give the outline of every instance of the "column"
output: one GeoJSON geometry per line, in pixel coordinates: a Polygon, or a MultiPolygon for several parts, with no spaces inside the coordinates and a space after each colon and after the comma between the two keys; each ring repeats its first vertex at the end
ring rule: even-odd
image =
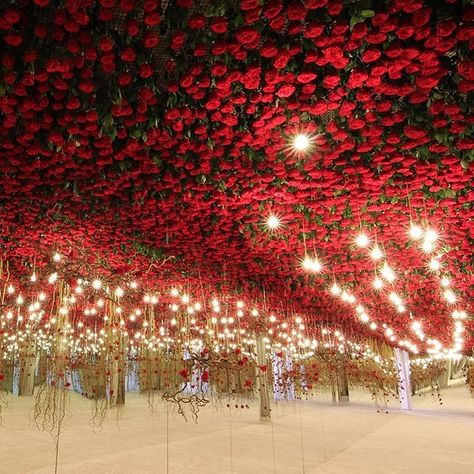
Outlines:
{"type": "Polygon", "coordinates": [[[398,389],[401,408],[407,410],[411,409],[411,393],[410,372],[409,355],[406,351],[396,348],[395,351],[396,362],[399,375],[399,380],[398,389]]]}
{"type": "MultiPolygon", "coordinates": [[[[267,378],[267,372],[257,367],[257,376],[259,389],[260,401],[260,420],[270,420],[270,399],[268,383],[267,378]]],[[[267,366],[265,341],[262,336],[258,336],[256,340],[257,364],[260,367],[267,366]]]]}
{"type": "Polygon", "coordinates": [[[19,386],[18,395],[33,395],[35,383],[36,348],[36,344],[33,342],[26,342],[24,347],[20,354],[20,363],[19,386]]]}
{"type": "Polygon", "coordinates": [[[338,362],[337,385],[337,391],[338,399],[339,403],[349,403],[349,390],[347,377],[343,353],[338,356],[339,361],[338,362]]]}

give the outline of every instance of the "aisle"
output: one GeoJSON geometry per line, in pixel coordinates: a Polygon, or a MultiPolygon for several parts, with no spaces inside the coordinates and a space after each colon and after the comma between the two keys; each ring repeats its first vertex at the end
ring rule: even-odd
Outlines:
{"type": "MultiPolygon", "coordinates": [[[[376,412],[366,396],[359,393],[353,394],[353,403],[348,406],[336,406],[318,401],[279,405],[273,409],[273,424],[259,424],[255,405],[248,410],[233,410],[232,418],[219,412],[229,413],[227,407],[217,410],[210,407],[202,410],[200,424],[185,423],[175,415],[169,416],[169,431],[166,430],[166,413],[160,413],[157,419],[151,416],[144,398],[130,394],[121,421],[109,418],[100,433],[95,433],[89,425],[90,403],[74,395],[71,405],[71,415],[61,439],[58,473],[117,473],[126,474],[165,473],[168,450],[170,473],[303,473],[443,473],[470,474],[474,465],[474,402],[464,386],[443,390],[444,406],[433,403],[429,395],[415,400],[415,409],[409,413],[402,413],[392,406],[388,414],[376,412]]],[[[50,435],[38,432],[28,425],[27,415],[31,399],[12,399],[12,405],[4,413],[4,422],[0,429],[0,473],[54,473],[54,444],[50,435]]]]}

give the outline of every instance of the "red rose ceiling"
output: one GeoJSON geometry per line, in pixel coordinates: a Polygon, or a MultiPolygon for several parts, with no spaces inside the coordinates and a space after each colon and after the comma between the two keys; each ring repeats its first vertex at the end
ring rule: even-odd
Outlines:
{"type": "Polygon", "coordinates": [[[219,2],[135,0],[23,0],[4,7],[1,13],[0,142],[2,165],[0,180],[3,256],[20,272],[33,262],[40,266],[54,251],[101,266],[110,273],[138,271],[149,281],[196,281],[207,288],[243,292],[287,313],[300,312],[310,321],[325,321],[370,331],[360,309],[351,306],[353,296],[369,312],[371,320],[394,328],[399,336],[412,336],[416,327],[450,347],[456,320],[467,317],[464,349],[472,347],[471,305],[473,222],[472,166],[473,152],[471,101],[474,88],[474,8],[465,2],[408,0],[348,2],[321,0],[219,2]],[[295,153],[291,145],[298,134],[311,141],[306,153],[295,153]],[[273,231],[265,226],[268,216],[278,216],[281,226],[273,231]]]}

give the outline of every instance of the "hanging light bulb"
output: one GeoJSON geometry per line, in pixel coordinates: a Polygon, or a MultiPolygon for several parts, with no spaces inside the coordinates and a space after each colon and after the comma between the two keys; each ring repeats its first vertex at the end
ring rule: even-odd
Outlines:
{"type": "Polygon", "coordinates": [[[338,283],[334,283],[331,288],[330,290],[333,295],[339,295],[341,291],[340,287],[336,284],[338,283]]]}
{"type": "Polygon", "coordinates": [[[438,239],[438,235],[437,232],[432,229],[427,229],[429,230],[426,230],[424,238],[425,241],[434,242],[438,239]]]}
{"type": "Polygon", "coordinates": [[[437,271],[441,268],[441,264],[439,260],[435,258],[432,258],[429,264],[430,269],[433,271],[437,271]]]}
{"type": "Polygon", "coordinates": [[[368,236],[365,233],[361,232],[356,238],[356,243],[359,247],[364,248],[368,246],[370,241],[369,240],[368,236]]]}
{"type": "Polygon", "coordinates": [[[387,263],[386,261],[381,271],[381,274],[384,279],[389,282],[393,282],[394,281],[396,277],[394,272],[389,266],[387,263]]]}
{"type": "Polygon", "coordinates": [[[282,227],[282,223],[280,217],[275,214],[272,213],[267,216],[265,226],[269,231],[274,231],[282,227]]]}
{"type": "Polygon", "coordinates": [[[450,285],[451,281],[448,277],[443,277],[441,280],[441,285],[444,287],[448,287],[450,285]]]}
{"type": "Polygon", "coordinates": [[[319,262],[317,258],[312,258],[307,255],[306,255],[302,263],[303,268],[308,271],[315,272],[313,273],[318,273],[322,270],[322,266],[320,262],[319,262]]]}
{"type": "Polygon", "coordinates": [[[377,289],[381,289],[383,286],[383,281],[378,277],[376,277],[373,282],[373,286],[377,289]]]}
{"type": "Polygon", "coordinates": [[[294,136],[291,141],[291,145],[290,145],[293,150],[298,153],[306,153],[309,149],[311,146],[311,140],[309,136],[305,134],[301,133],[294,136]]]}
{"type": "Polygon", "coordinates": [[[453,304],[456,302],[456,296],[454,292],[452,290],[448,289],[444,291],[444,296],[448,303],[453,304]]]}
{"type": "Polygon", "coordinates": [[[431,253],[434,249],[434,243],[430,241],[425,239],[423,242],[422,246],[422,250],[427,253],[431,253]]]}
{"type": "Polygon", "coordinates": [[[383,258],[383,253],[379,246],[377,246],[377,245],[373,247],[370,253],[371,258],[374,260],[381,260],[379,259],[383,258]]]}
{"type": "Polygon", "coordinates": [[[417,240],[421,238],[423,234],[423,231],[421,227],[415,224],[411,224],[409,232],[411,238],[415,240],[417,240]]]}

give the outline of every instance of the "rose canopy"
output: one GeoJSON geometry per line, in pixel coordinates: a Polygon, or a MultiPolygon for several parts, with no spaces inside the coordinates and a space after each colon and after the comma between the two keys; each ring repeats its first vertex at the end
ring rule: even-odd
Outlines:
{"type": "MultiPolygon", "coordinates": [[[[389,325],[401,339],[413,336],[413,323],[421,323],[426,334],[450,348],[453,336],[453,310],[472,314],[473,261],[472,124],[474,9],[468,2],[407,0],[346,2],[322,0],[292,1],[201,1],[27,0],[3,6],[0,18],[1,49],[0,96],[0,189],[3,256],[18,273],[30,274],[31,265],[44,266],[54,252],[86,261],[110,275],[134,272],[150,283],[197,282],[212,290],[243,293],[285,313],[302,313],[308,323],[338,324],[364,334],[372,330],[335,288],[354,294],[376,323],[389,325]],[[369,250],[377,246],[396,275],[379,292],[373,284],[382,264],[355,240],[361,232],[368,237],[369,250]],[[408,231],[415,226],[435,234],[428,249],[408,231]],[[319,258],[322,271],[310,275],[299,264],[308,255],[319,258]],[[290,147],[297,134],[309,137],[311,147],[303,154],[290,147]],[[264,226],[269,215],[277,216],[282,225],[273,232],[264,226]]],[[[469,351],[474,343],[472,322],[467,318],[463,349],[469,351]]]]}

